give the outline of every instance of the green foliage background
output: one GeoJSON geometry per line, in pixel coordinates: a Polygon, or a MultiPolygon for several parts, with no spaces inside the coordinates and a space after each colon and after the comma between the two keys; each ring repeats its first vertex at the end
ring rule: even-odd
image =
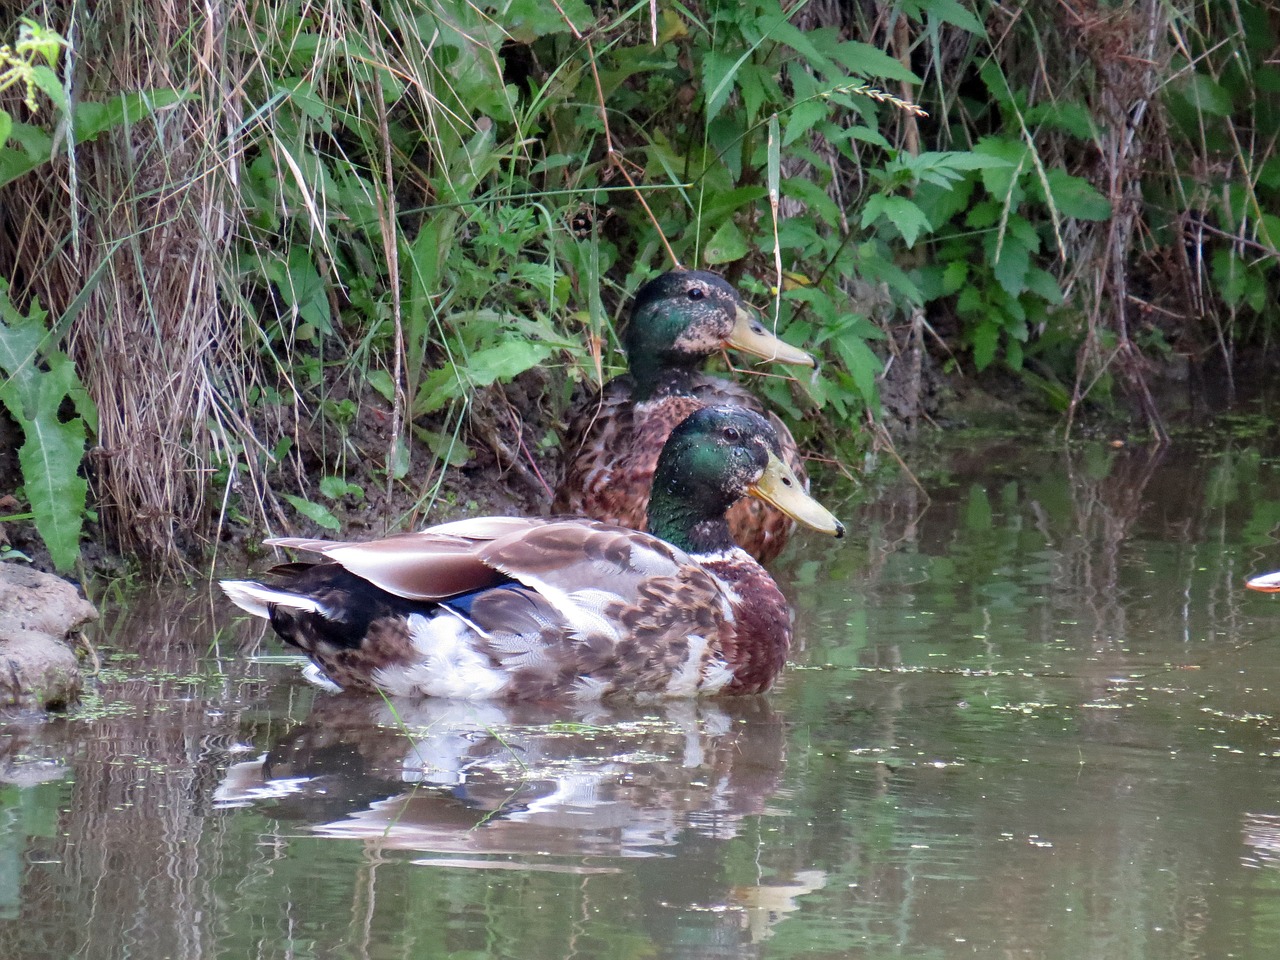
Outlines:
{"type": "Polygon", "coordinates": [[[1002,368],[1070,419],[1084,403],[1134,397],[1153,432],[1164,428],[1147,381],[1151,360],[1214,361],[1230,372],[1238,349],[1268,346],[1277,309],[1280,69],[1273,63],[1280,25],[1273,1],[1066,3],[1013,7],[955,0],[844,4],[731,2],[609,4],[392,0],[378,6],[245,1],[194,10],[111,0],[87,23],[74,8],[44,7],[46,24],[78,42],[58,70],[80,97],[36,118],[17,102],[0,158],[6,203],[31,217],[0,240],[0,273],[21,316],[44,304],[101,413],[91,480],[110,536],[158,563],[205,550],[232,529],[351,526],[353,515],[395,525],[426,512],[469,464],[496,463],[538,490],[555,463],[553,425],[578,389],[619,369],[616,326],[636,285],[676,261],[720,270],[769,311],[783,337],[816,350],[825,362],[814,379],[758,378],[758,385],[812,450],[848,457],[868,421],[921,416],[926,357],[960,375],[1002,368]],[[55,118],[79,110],[71,135],[55,118]]]}

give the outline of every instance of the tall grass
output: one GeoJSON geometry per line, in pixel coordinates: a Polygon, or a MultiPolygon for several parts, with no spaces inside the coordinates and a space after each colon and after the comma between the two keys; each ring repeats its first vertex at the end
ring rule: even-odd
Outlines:
{"type": "Polygon", "coordinates": [[[1133,397],[1154,434],[1165,429],[1150,374],[1169,358],[1217,356],[1228,370],[1240,346],[1269,342],[1275,314],[1278,207],[1276,9],[1271,0],[1018,6],[926,0],[909,8],[881,3],[724,3],[607,5],[394,0],[382,4],[234,1],[197,6],[106,0],[92,9],[52,3],[29,11],[73,42],[63,73],[76,103],[103,101],[116,91],[178,92],[88,143],[62,136],[48,164],[3,186],[0,269],[20,310],[37,300],[49,309],[53,335],[65,338],[102,417],[86,466],[107,535],[157,567],[173,568],[227,538],[298,526],[396,526],[429,511],[468,462],[508,470],[534,501],[555,468],[553,424],[580,383],[603,380],[617,365],[615,321],[637,283],[674,262],[719,268],[773,310],[780,332],[827,355],[821,376],[802,382],[762,377],[758,385],[815,451],[858,444],[859,425],[878,424],[883,390],[907,420],[929,415],[922,398],[928,367],[1008,371],[1072,418],[1086,405],[1133,397]]]}

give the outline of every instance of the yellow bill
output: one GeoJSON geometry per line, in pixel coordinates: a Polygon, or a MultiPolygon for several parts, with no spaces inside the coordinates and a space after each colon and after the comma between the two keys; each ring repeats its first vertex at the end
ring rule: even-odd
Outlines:
{"type": "Polygon", "coordinates": [[[838,519],[808,494],[792,469],[771,452],[768,464],[760,478],[748,488],[748,494],[773,506],[797,522],[820,532],[839,538],[843,536],[845,527],[838,519]]]}
{"type": "Polygon", "coordinates": [[[735,323],[726,341],[728,346],[739,351],[770,361],[814,367],[816,363],[810,354],[786,343],[772,334],[752,311],[740,305],[737,309],[735,323]]]}

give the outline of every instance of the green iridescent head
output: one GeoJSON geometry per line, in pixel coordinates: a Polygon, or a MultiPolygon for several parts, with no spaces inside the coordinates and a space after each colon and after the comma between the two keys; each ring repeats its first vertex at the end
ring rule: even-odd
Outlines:
{"type": "Polygon", "coordinates": [[[649,531],[689,553],[719,552],[732,546],[724,513],[742,496],[752,496],[769,503],[801,524],[837,537],[843,536],[844,527],[832,514],[810,497],[790,467],[783,461],[777,435],[767,419],[754,412],[734,406],[713,406],[696,411],[674,429],[663,448],[654,475],[648,513],[649,531]]]}
{"type": "Polygon", "coordinates": [[[661,275],[643,285],[637,293],[624,340],[638,399],[647,399],[667,370],[697,370],[712,354],[729,347],[770,361],[814,366],[812,356],[780,340],[768,331],[757,315],[743,301],[734,287],[718,275],[709,272],[678,270],[661,275]]]}

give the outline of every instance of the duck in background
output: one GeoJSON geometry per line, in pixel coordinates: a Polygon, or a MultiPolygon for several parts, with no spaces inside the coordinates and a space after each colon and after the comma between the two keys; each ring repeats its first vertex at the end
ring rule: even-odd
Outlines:
{"type": "MultiPolygon", "coordinates": [[[[567,458],[564,477],[553,503],[554,514],[580,515],[645,531],[649,490],[661,450],[671,431],[695,410],[712,405],[732,404],[766,415],[760,399],[739,384],[700,372],[708,357],[727,347],[767,360],[814,367],[812,356],[776,338],[744,303],[734,287],[718,275],[702,271],[672,271],[647,282],[637,292],[624,339],[630,374],[615,378],[577,407],[570,419],[564,446],[567,458]]],[[[760,501],[748,499],[729,510],[729,521],[735,542],[763,564],[781,553],[795,524],[780,511],[760,501]]],[[[807,477],[792,434],[776,416],[768,414],[786,461],[807,491],[807,477]]]]}
{"type": "Polygon", "coordinates": [[[1280,592],[1280,571],[1277,571],[1253,577],[1247,580],[1245,584],[1247,588],[1262,592],[1273,593],[1280,592]]]}
{"type": "Polygon", "coordinates": [[[767,691],[784,665],[791,638],[790,607],[769,574],[733,541],[725,512],[744,495],[767,501],[793,520],[839,538],[844,526],[804,491],[803,484],[782,458],[782,446],[771,424],[756,412],[720,405],[697,410],[671,433],[659,458],[648,503],[649,534],[585,518],[475,518],[364,543],[290,539],[267,540],[267,544],[319,553],[324,561],[277,566],[272,586],[254,581],[221,581],[227,596],[243,610],[269,620],[284,641],[303,650],[331,681],[348,690],[480,700],[596,700],[613,695],[663,698],[767,691]]]}

